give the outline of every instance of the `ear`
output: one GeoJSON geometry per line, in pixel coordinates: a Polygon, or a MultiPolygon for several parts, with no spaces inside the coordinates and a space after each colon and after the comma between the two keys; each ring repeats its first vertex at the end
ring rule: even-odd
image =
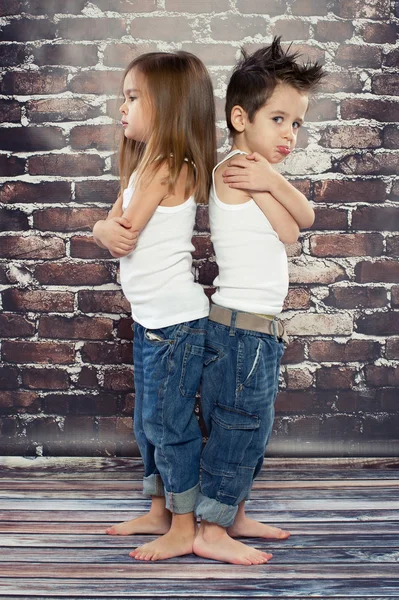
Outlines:
{"type": "Polygon", "coordinates": [[[231,122],[234,128],[238,133],[242,133],[245,129],[248,118],[246,111],[239,105],[235,105],[231,111],[231,122]]]}

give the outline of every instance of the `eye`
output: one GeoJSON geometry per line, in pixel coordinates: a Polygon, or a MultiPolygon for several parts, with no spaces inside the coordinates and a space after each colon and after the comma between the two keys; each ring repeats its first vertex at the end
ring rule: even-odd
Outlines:
{"type": "Polygon", "coordinates": [[[129,96],[129,100],[132,102],[138,98],[134,96],[129,96]]]}
{"type": "Polygon", "coordinates": [[[301,123],[300,123],[296,121],[293,124],[293,128],[295,129],[299,129],[301,127],[301,123]]]}
{"type": "Polygon", "coordinates": [[[283,121],[283,117],[279,116],[275,116],[277,117],[273,117],[273,120],[277,123],[281,123],[283,121]]]}

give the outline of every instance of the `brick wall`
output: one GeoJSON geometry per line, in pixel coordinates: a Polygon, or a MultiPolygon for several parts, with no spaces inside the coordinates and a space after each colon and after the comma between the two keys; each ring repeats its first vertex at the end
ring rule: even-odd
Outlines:
{"type": "MultiPolygon", "coordinates": [[[[213,80],[217,105],[220,152],[229,148],[222,116],[225,85],[242,43],[251,50],[271,41],[272,34],[279,34],[312,59],[324,62],[329,75],[310,111],[299,149],[285,166],[287,176],[315,203],[316,223],[289,251],[292,283],[284,315],[293,340],[285,355],[271,451],[283,454],[389,454],[397,450],[399,387],[399,205],[399,186],[396,180],[399,108],[394,92],[398,89],[396,32],[399,10],[391,0],[39,0],[0,0],[1,121],[0,138],[0,248],[1,334],[0,401],[1,452],[5,454],[128,454],[135,451],[131,430],[134,396],[131,360],[131,324],[126,303],[118,285],[117,264],[93,243],[90,233],[93,223],[105,215],[114,199],[118,185],[114,153],[119,132],[114,120],[121,70],[135,51],[183,49],[196,53],[207,63],[213,80]]],[[[195,238],[195,277],[209,290],[216,272],[209,236],[206,207],[199,208],[195,238]]]]}

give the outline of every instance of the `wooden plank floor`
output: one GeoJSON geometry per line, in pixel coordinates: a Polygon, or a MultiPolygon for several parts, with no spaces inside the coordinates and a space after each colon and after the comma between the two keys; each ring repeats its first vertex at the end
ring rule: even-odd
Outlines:
{"type": "Polygon", "coordinates": [[[142,467],[139,459],[73,458],[46,458],[29,459],[0,457],[0,600],[9,600],[17,598],[42,600],[95,598],[124,600],[129,598],[168,599],[265,598],[269,599],[330,598],[390,600],[399,596],[399,459],[354,459],[290,460],[268,459],[248,505],[248,513],[256,519],[290,529],[292,536],[282,542],[249,539],[248,543],[272,552],[274,558],[266,565],[249,567],[226,565],[191,555],[158,563],[140,563],[127,556],[131,549],[153,537],[147,536],[114,537],[103,534],[107,525],[139,515],[147,509],[149,503],[141,497],[142,467]]]}

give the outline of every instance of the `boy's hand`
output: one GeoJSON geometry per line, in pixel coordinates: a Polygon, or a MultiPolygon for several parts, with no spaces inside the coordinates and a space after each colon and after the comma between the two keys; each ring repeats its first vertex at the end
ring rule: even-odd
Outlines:
{"type": "Polygon", "coordinates": [[[138,232],[132,230],[130,221],[123,216],[119,217],[115,217],[102,221],[98,221],[94,227],[93,232],[95,238],[99,240],[104,247],[108,249],[111,255],[116,258],[120,258],[127,255],[135,249],[138,238],[138,232]]]}
{"type": "Polygon", "coordinates": [[[255,152],[246,156],[242,155],[238,155],[229,160],[227,168],[222,173],[224,183],[232,188],[243,189],[251,191],[271,192],[272,179],[275,172],[266,158],[255,152]]]}

